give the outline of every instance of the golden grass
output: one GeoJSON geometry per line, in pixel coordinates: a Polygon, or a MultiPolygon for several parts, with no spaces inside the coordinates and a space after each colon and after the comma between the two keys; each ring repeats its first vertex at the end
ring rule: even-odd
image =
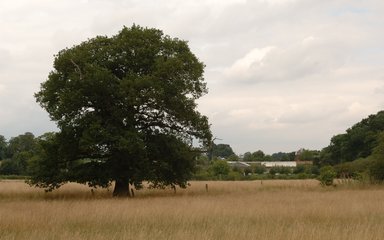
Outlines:
{"type": "Polygon", "coordinates": [[[314,180],[285,180],[275,181],[262,181],[232,182],[192,182],[190,187],[185,190],[178,189],[175,195],[172,190],[138,190],[134,199],[112,199],[110,191],[97,189],[93,196],[87,187],[75,184],[69,184],[55,192],[45,194],[42,190],[31,188],[21,181],[0,181],[0,239],[188,239],[305,239],[384,239],[384,187],[364,187],[339,186],[335,188],[323,188],[314,180]],[[205,187],[207,183],[209,188],[207,193],[205,187]]]}

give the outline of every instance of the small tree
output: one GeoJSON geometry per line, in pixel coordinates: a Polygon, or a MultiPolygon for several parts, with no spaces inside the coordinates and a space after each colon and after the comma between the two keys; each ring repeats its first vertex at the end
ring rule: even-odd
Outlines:
{"type": "Polygon", "coordinates": [[[217,176],[221,178],[223,176],[227,176],[229,173],[231,169],[228,163],[224,160],[217,160],[215,161],[214,161],[211,167],[211,171],[214,176],[217,176]]]}
{"type": "Polygon", "coordinates": [[[278,173],[279,172],[279,168],[277,167],[271,167],[269,171],[269,174],[274,175],[278,173]]]}
{"type": "Polygon", "coordinates": [[[248,162],[253,161],[253,157],[251,152],[247,152],[245,153],[244,153],[243,157],[243,161],[244,161],[248,162]]]}
{"type": "Polygon", "coordinates": [[[266,167],[264,165],[260,165],[258,164],[256,165],[255,165],[253,170],[255,174],[262,174],[266,172],[266,167]]]}
{"type": "Polygon", "coordinates": [[[321,185],[325,186],[329,186],[333,185],[334,178],[336,177],[336,172],[333,168],[332,166],[325,166],[320,169],[320,174],[318,178],[319,182],[320,180],[321,185]]]}
{"type": "Polygon", "coordinates": [[[222,158],[227,158],[231,156],[231,155],[235,155],[235,154],[232,149],[230,145],[228,144],[213,144],[212,149],[212,156],[213,158],[217,157],[222,158]]]}
{"type": "Polygon", "coordinates": [[[264,159],[265,155],[263,151],[259,150],[257,151],[252,153],[252,157],[253,161],[264,161],[264,159]]]}

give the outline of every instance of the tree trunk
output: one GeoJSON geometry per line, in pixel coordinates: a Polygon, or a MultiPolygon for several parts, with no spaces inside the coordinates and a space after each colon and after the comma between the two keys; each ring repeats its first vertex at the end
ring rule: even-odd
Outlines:
{"type": "Polygon", "coordinates": [[[129,181],[119,179],[121,180],[115,180],[115,185],[113,193],[114,198],[115,197],[130,197],[129,186],[129,181]]]}

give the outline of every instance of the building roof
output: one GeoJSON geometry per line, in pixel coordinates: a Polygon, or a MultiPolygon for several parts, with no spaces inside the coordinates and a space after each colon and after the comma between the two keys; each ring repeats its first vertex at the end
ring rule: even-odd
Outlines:
{"type": "Polygon", "coordinates": [[[233,167],[242,167],[246,168],[251,166],[251,165],[245,162],[237,161],[227,161],[230,166],[233,167]]]}

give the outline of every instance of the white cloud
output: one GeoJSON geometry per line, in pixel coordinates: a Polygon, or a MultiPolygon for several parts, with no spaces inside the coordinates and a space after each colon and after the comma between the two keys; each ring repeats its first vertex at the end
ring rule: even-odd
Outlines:
{"type": "Polygon", "coordinates": [[[274,6],[279,5],[290,4],[295,2],[298,0],[258,0],[259,2],[268,4],[274,6]]]}
{"type": "Polygon", "coordinates": [[[225,71],[228,78],[238,81],[252,82],[275,81],[295,81],[305,77],[310,77],[314,75],[318,75],[323,76],[327,75],[343,66],[350,58],[349,49],[338,42],[334,42],[331,40],[316,38],[311,36],[303,39],[289,46],[282,47],[278,46],[270,46],[263,48],[256,48],[249,51],[245,56],[238,59],[225,71]]]}
{"type": "Polygon", "coordinates": [[[4,49],[1,49],[0,47],[0,71],[4,70],[7,66],[9,66],[11,60],[11,56],[10,52],[4,49]]]}
{"type": "Polygon", "coordinates": [[[269,46],[264,48],[258,49],[260,48],[254,48],[243,57],[237,60],[236,61],[230,68],[225,71],[226,75],[230,78],[248,78],[253,75],[252,74],[253,69],[258,68],[262,68],[264,64],[263,61],[267,54],[276,48],[272,46],[269,46]]]}

